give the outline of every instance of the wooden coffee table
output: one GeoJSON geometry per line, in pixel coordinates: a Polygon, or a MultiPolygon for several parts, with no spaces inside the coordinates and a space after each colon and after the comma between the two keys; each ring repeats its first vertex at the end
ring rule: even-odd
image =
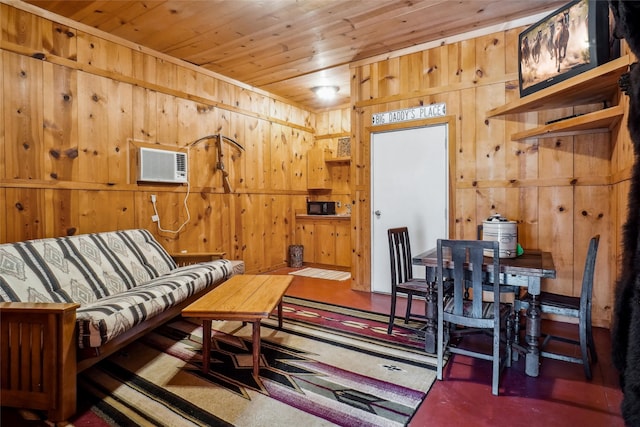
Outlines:
{"type": "Polygon", "coordinates": [[[212,320],[235,320],[253,323],[252,335],[253,349],[253,374],[257,378],[259,374],[260,344],[260,321],[267,318],[277,305],[278,309],[278,326],[282,328],[282,298],[293,278],[288,275],[235,275],[182,310],[182,316],[202,319],[203,325],[203,373],[208,373],[210,365],[211,325],[212,320]]]}

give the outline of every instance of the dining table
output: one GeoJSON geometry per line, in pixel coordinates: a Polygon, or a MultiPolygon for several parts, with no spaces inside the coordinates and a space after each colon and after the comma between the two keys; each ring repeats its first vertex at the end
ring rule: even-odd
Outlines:
{"type": "MultiPolygon", "coordinates": [[[[526,289],[531,296],[531,302],[526,312],[525,344],[521,346],[516,340],[515,346],[525,352],[525,371],[528,376],[537,377],[539,373],[540,354],[539,341],[541,334],[541,317],[540,304],[537,298],[541,293],[541,279],[553,279],[557,276],[551,252],[529,249],[525,249],[523,254],[513,258],[500,258],[500,273],[499,280],[500,286],[515,286],[526,289]]],[[[425,304],[426,317],[425,336],[425,352],[436,353],[437,321],[437,298],[436,275],[438,262],[436,247],[412,257],[412,264],[418,266],[424,266],[428,288],[425,304]]],[[[484,256],[483,269],[486,273],[488,283],[495,283],[492,267],[492,258],[484,256]]],[[[443,254],[444,260],[445,274],[452,272],[453,264],[450,260],[450,253],[446,250],[443,254]]]]}

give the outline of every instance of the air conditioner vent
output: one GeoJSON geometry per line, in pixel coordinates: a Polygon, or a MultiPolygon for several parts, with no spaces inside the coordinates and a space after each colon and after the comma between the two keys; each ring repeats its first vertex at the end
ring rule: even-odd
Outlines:
{"type": "Polygon", "coordinates": [[[174,151],[146,148],[139,148],[138,165],[138,181],[151,182],[178,183],[187,183],[187,178],[188,158],[186,153],[174,151]]]}

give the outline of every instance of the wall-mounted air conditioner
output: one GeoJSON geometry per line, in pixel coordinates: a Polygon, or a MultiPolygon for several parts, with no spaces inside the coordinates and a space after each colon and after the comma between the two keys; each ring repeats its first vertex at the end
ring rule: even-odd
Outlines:
{"type": "Polygon", "coordinates": [[[187,183],[187,174],[188,160],[187,153],[174,151],[146,148],[140,147],[138,154],[138,181],[153,182],[176,183],[187,183]]]}

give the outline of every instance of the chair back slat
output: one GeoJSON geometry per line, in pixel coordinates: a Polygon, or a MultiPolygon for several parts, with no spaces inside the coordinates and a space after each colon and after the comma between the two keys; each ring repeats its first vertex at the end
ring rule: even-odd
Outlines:
{"type": "MultiPolygon", "coordinates": [[[[493,261],[488,271],[499,271],[499,243],[494,241],[464,240],[455,240],[439,239],[437,248],[438,266],[438,278],[444,277],[445,249],[449,251],[451,263],[453,264],[453,274],[451,278],[453,282],[453,305],[451,314],[479,319],[487,317],[483,310],[483,300],[482,295],[485,276],[483,270],[484,250],[488,249],[494,253],[493,261]],[[465,294],[469,294],[470,289],[474,298],[469,302],[472,308],[465,310],[465,294]]],[[[494,301],[499,302],[499,286],[493,286],[494,301]]],[[[499,304],[494,304],[494,317],[499,315],[499,304]]]]}
{"type": "Polygon", "coordinates": [[[590,312],[592,300],[595,265],[599,243],[600,235],[595,235],[590,241],[584,268],[580,301],[581,311],[586,311],[590,312]]]}
{"type": "Polygon", "coordinates": [[[412,266],[410,241],[407,227],[402,227],[398,228],[393,228],[388,230],[388,234],[391,265],[391,280],[393,285],[410,281],[413,277],[412,266]]]}

